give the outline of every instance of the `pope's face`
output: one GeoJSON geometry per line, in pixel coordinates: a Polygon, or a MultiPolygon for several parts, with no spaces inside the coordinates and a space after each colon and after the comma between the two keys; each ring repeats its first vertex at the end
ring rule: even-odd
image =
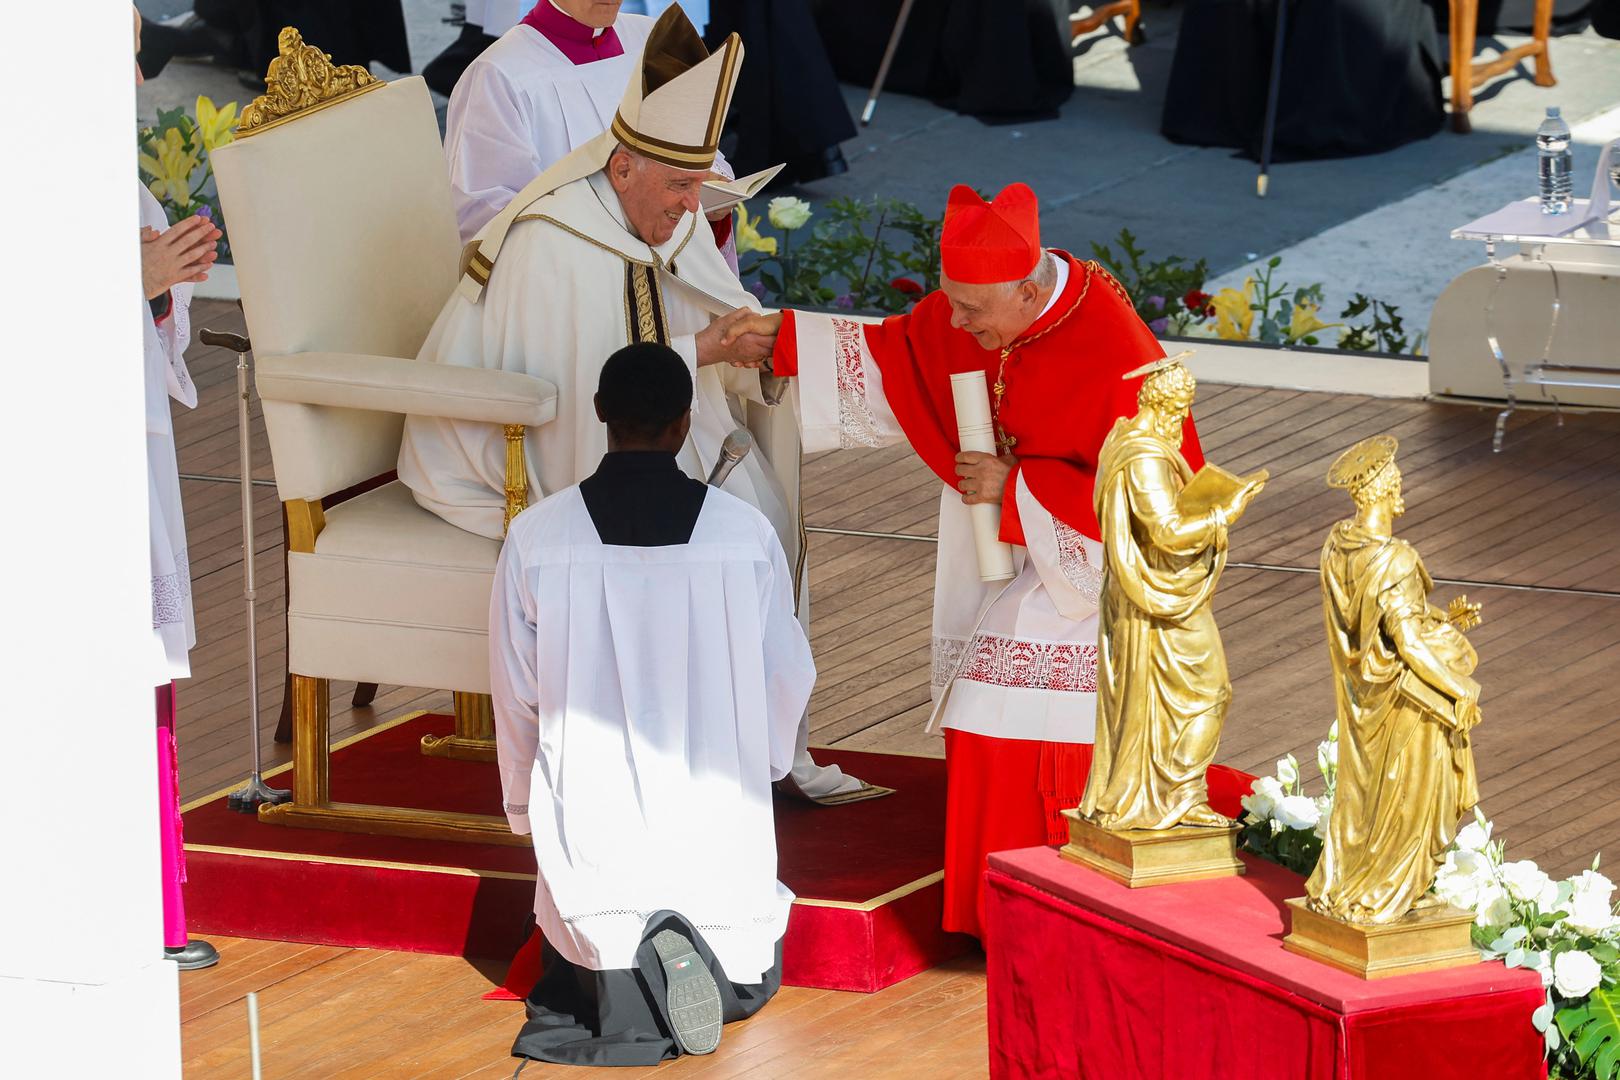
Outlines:
{"type": "Polygon", "coordinates": [[[601,29],[613,26],[623,0],[557,0],[558,6],[566,13],[579,22],[591,27],[601,29]]]}
{"type": "Polygon", "coordinates": [[[1039,313],[1037,301],[1040,289],[1032,282],[1027,280],[1016,284],[972,284],[957,282],[942,274],[941,290],[949,301],[952,313],[951,325],[972,335],[981,348],[992,351],[1002,349],[1017,339],[1035,320],[1039,313]]]}
{"type": "Polygon", "coordinates": [[[635,234],[649,246],[657,247],[670,240],[683,216],[700,210],[700,186],[709,173],[683,171],[643,158],[638,158],[621,150],[610,159],[608,166],[609,179],[618,195],[627,220],[635,234]]]}

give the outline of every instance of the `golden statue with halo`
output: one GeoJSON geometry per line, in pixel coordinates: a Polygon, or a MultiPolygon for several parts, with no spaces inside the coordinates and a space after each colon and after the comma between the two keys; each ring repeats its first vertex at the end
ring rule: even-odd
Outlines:
{"type": "Polygon", "coordinates": [[[1347,490],[1355,503],[1356,516],[1335,524],[1321,552],[1321,585],[1340,736],[1336,793],[1320,860],[1306,886],[1307,898],[1289,901],[1294,913],[1286,947],[1368,977],[1477,961],[1468,937],[1469,913],[1448,908],[1427,895],[1460,821],[1479,798],[1469,732],[1480,722],[1479,685],[1472,677],[1478,658],[1463,632],[1478,624],[1480,607],[1459,596],[1445,611],[1427,601],[1433,582],[1414,547],[1393,535],[1393,521],[1405,511],[1395,438],[1382,434],[1362,441],[1341,455],[1327,474],[1328,485],[1347,490]]]}
{"type": "Polygon", "coordinates": [[[1095,498],[1105,554],[1100,620],[1096,739],[1089,781],[1078,812],[1069,812],[1071,841],[1062,853],[1132,887],[1243,872],[1235,856],[1235,825],[1209,805],[1206,772],[1215,755],[1231,692],[1222,646],[1211,603],[1227,557],[1228,530],[1266,484],[1265,470],[1241,478],[1208,463],[1195,475],[1180,453],[1183,428],[1197,387],[1180,354],[1131,373],[1126,378],[1144,375],[1136,416],[1116,422],[1100,453],[1095,498]]]}

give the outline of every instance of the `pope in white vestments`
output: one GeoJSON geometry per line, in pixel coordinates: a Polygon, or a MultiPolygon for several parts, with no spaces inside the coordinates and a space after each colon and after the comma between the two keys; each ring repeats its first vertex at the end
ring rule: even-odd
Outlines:
{"type": "Polygon", "coordinates": [[[502,551],[491,605],[491,684],[504,803],[514,833],[532,833],[538,868],[535,915],[544,940],[543,975],[529,999],[529,1020],[513,1052],[547,1061],[648,1066],[673,1053],[665,1028],[683,1053],[707,1053],[719,1040],[721,1019],[739,1019],[760,1008],[780,984],[780,946],[793,896],[778,880],[771,783],[792,765],[797,729],[815,679],[809,644],[795,615],[793,577],[772,525],[748,503],[682,474],[675,460],[691,418],[692,381],[682,360],[664,344],[644,343],[621,348],[603,366],[595,405],[609,431],[609,450],[594,473],[517,516],[502,551]]]}
{"type": "MultiPolygon", "coordinates": [[[[606,451],[606,434],[590,413],[596,374],[604,358],[625,344],[651,341],[673,347],[694,375],[696,397],[691,434],[677,458],[686,474],[702,479],[716,463],[726,434],[746,424],[761,448],[732,473],[726,488],[770,519],[787,553],[803,618],[808,611],[798,494],[799,446],[793,410],[771,408],[759,373],[734,367],[728,361],[763,358],[770,344],[754,338],[723,347],[725,320],[759,309],[728,267],[699,213],[698,187],[707,175],[743,48],[734,35],[711,57],[678,8],[659,19],[610,130],[574,152],[527,186],[484,230],[464,257],[466,274],[424,343],[421,357],[438,362],[526,371],[558,386],[557,418],[526,438],[530,495],[543,497],[584,479],[606,451]]],[[[505,447],[502,432],[491,426],[412,416],[406,421],[398,475],[422,506],[460,527],[498,540],[504,524],[505,447]]],[[[808,754],[806,722],[790,783],[818,802],[883,793],[831,766],[819,767],[808,754]]]]}

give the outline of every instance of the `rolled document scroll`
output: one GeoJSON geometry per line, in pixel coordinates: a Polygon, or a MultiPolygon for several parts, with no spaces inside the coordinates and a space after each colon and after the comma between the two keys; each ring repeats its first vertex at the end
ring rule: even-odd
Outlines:
{"type": "Polygon", "coordinates": [[[720,487],[734,468],[753,448],[754,442],[752,435],[747,429],[739,428],[728,434],[723,441],[719,457],[705,482],[710,486],[720,487]]]}
{"type": "MultiPolygon", "coordinates": [[[[981,370],[950,375],[958,428],[960,449],[965,452],[997,453],[985,375],[981,370]]],[[[1001,511],[998,504],[983,503],[969,506],[981,581],[990,582],[1011,579],[1015,574],[1012,547],[998,540],[1001,511]]]]}

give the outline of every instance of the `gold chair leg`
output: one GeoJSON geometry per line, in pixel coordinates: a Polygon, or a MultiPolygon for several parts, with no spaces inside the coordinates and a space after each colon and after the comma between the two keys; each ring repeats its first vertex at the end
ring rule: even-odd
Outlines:
{"type": "MultiPolygon", "coordinates": [[[[294,675],[292,679],[294,767],[293,801],[279,805],[260,805],[259,820],[283,826],[427,839],[529,846],[530,837],[511,834],[504,817],[400,807],[331,802],[330,793],[330,691],[328,679],[294,675]]],[[[439,751],[439,756],[469,757],[480,744],[488,747],[489,760],[494,760],[493,725],[488,695],[457,694],[457,734],[444,738],[457,752],[439,751]]]]}
{"type": "Polygon", "coordinates": [[[461,692],[454,692],[455,722],[453,734],[445,736],[425,735],[422,740],[422,753],[429,756],[443,757],[465,760],[492,762],[496,760],[492,703],[490,695],[461,692]]]}

